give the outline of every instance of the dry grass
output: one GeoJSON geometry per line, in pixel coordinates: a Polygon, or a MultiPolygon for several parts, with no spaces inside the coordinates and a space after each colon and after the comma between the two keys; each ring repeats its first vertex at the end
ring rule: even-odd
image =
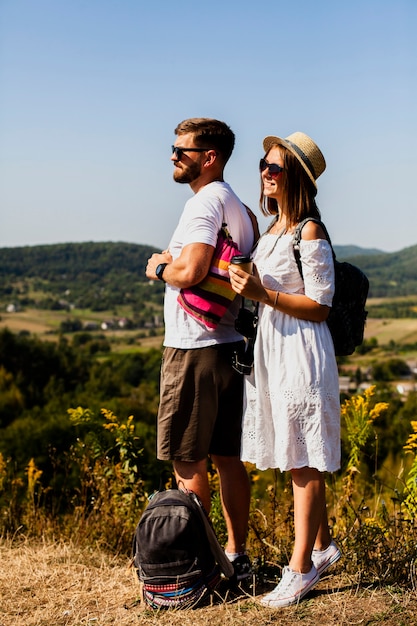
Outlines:
{"type": "Polygon", "coordinates": [[[396,626],[417,624],[417,596],[415,592],[389,588],[364,588],[343,574],[342,565],[336,566],[335,574],[324,578],[310,596],[297,607],[275,610],[263,608],[257,601],[260,595],[250,596],[243,594],[228,601],[221,601],[209,607],[181,612],[157,613],[147,610],[139,601],[139,584],[134,571],[126,558],[113,558],[106,553],[59,542],[8,541],[3,539],[0,544],[0,626],[108,626],[154,625],[169,626],[256,626],[274,624],[286,626],[301,624],[305,626],[338,626],[362,624],[384,624],[396,626]]]}
{"type": "Polygon", "coordinates": [[[0,324],[0,329],[7,328],[12,332],[17,333],[22,331],[26,331],[42,336],[46,335],[57,328],[59,326],[52,327],[50,320],[44,315],[39,315],[41,314],[37,311],[28,310],[30,311],[15,313],[1,313],[0,324]]]}

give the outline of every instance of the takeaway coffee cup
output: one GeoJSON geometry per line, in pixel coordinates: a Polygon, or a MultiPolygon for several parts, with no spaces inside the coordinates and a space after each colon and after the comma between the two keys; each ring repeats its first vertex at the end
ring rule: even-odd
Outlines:
{"type": "Polygon", "coordinates": [[[239,266],[242,270],[250,274],[252,273],[253,265],[250,256],[246,255],[236,255],[231,258],[230,264],[239,266]]]}

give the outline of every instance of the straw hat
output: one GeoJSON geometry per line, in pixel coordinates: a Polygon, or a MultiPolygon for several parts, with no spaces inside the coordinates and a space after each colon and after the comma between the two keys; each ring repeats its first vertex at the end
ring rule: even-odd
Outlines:
{"type": "Polygon", "coordinates": [[[273,136],[267,136],[262,143],[266,154],[267,154],[273,145],[281,145],[290,150],[300,163],[315,186],[316,187],[316,179],[324,172],[326,165],[323,154],[313,140],[307,134],[300,132],[295,132],[284,139],[273,136]]]}

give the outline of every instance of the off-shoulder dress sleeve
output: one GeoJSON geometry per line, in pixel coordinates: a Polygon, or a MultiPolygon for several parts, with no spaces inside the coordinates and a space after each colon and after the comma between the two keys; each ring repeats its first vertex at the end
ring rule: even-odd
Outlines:
{"type": "Polygon", "coordinates": [[[317,240],[301,240],[300,245],[300,254],[302,266],[305,290],[305,295],[322,305],[331,306],[334,293],[334,266],[332,250],[327,240],[319,239],[317,240]]]}

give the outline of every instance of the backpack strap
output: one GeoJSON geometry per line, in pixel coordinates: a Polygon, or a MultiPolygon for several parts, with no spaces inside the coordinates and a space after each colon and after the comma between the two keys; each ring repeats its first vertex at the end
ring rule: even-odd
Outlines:
{"type": "Polygon", "coordinates": [[[293,246],[294,254],[297,265],[301,278],[303,278],[303,274],[300,253],[300,246],[302,231],[303,228],[307,222],[312,221],[320,226],[323,230],[325,234],[327,240],[330,245],[332,251],[333,259],[334,261],[336,258],[332,243],[326,227],[320,219],[312,217],[307,217],[298,224],[295,230],[293,240],[293,246]]]}
{"type": "MultiPolygon", "coordinates": [[[[242,203],[246,210],[248,217],[250,218],[253,231],[253,242],[252,251],[256,246],[260,237],[259,227],[257,218],[253,212],[246,204],[242,203]]],[[[222,222],[222,229],[226,230],[230,237],[230,234],[227,228],[227,224],[225,220],[224,207],[222,200],[218,198],[221,204],[222,208],[223,215],[222,222]]]]}
{"type": "Polygon", "coordinates": [[[200,500],[193,491],[186,491],[191,500],[195,503],[205,528],[208,540],[210,544],[211,551],[213,555],[226,577],[231,578],[235,572],[232,564],[227,557],[224,551],[220,545],[216,536],[213,528],[202,505],[200,500]]]}

